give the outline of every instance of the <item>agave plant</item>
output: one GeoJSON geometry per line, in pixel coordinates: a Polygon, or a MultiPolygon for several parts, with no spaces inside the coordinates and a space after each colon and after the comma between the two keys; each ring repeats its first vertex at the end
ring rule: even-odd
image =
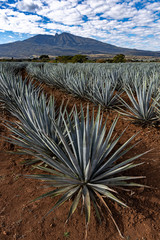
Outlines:
{"type": "Polygon", "coordinates": [[[130,106],[125,100],[120,97],[120,99],[124,106],[127,110],[128,111],[120,109],[122,110],[120,112],[124,115],[128,117],[132,120],[143,124],[148,124],[158,120],[155,108],[155,104],[153,100],[152,101],[153,87],[153,82],[150,83],[148,87],[147,86],[147,85],[144,81],[143,84],[138,87],[136,86],[138,85],[134,84],[134,89],[130,89],[132,88],[129,86],[126,87],[125,90],[130,101],[132,105],[130,106]],[[135,95],[134,93],[135,91],[135,95]]]}
{"type": "Polygon", "coordinates": [[[77,74],[74,78],[74,76],[69,77],[67,80],[65,89],[69,92],[75,95],[80,97],[81,98],[87,98],[87,91],[89,87],[88,86],[88,82],[83,73],[84,72],[77,74]]]}
{"type": "Polygon", "coordinates": [[[27,86],[19,83],[23,90],[16,88],[12,93],[11,88],[15,83],[9,85],[10,81],[8,81],[3,100],[14,114],[19,121],[11,126],[10,124],[6,124],[12,131],[14,138],[13,142],[26,149],[26,152],[36,157],[36,161],[41,161],[47,165],[43,166],[37,166],[37,168],[50,173],[31,176],[30,177],[46,181],[53,190],[37,198],[38,199],[49,196],[55,196],[62,195],[58,201],[51,210],[52,211],[66,201],[73,197],[73,202],[69,212],[68,220],[76,209],[81,198],[85,207],[86,225],[87,227],[90,220],[91,202],[93,202],[98,217],[100,217],[99,206],[99,201],[103,203],[121,235],[120,231],[114,219],[106,201],[103,199],[107,198],[117,202],[123,206],[127,205],[116,196],[118,187],[123,186],[142,186],[129,181],[140,178],[142,176],[134,176],[122,175],[123,172],[139,165],[132,162],[143,154],[138,155],[123,161],[119,161],[134,145],[126,148],[135,135],[126,141],[122,146],[115,150],[115,147],[124,132],[117,138],[112,137],[113,132],[118,119],[116,118],[110,128],[106,135],[106,124],[102,124],[102,117],[99,110],[95,119],[93,110],[91,120],[89,116],[89,106],[85,115],[83,109],[78,113],[76,107],[72,115],[66,112],[66,107],[64,111],[60,108],[57,115],[55,110],[53,97],[47,102],[44,94],[39,95],[40,92],[32,91],[31,85],[29,93],[27,86]],[[13,100],[14,104],[13,109],[11,104],[13,100]]]}
{"type": "Polygon", "coordinates": [[[125,207],[127,205],[119,198],[117,198],[117,188],[122,187],[143,186],[139,184],[131,181],[143,177],[141,176],[130,176],[122,174],[126,171],[140,165],[141,163],[133,163],[133,161],[143,155],[144,153],[127,159],[127,160],[119,161],[123,156],[137,144],[130,146],[126,149],[129,144],[135,135],[126,141],[122,146],[115,150],[114,151],[116,145],[125,131],[125,129],[118,138],[112,137],[118,118],[115,118],[106,136],[106,123],[102,125],[102,117],[99,110],[95,119],[93,110],[91,120],[89,116],[89,107],[87,108],[86,117],[82,108],[79,115],[75,106],[75,111],[73,112],[73,116],[67,115],[66,120],[63,115],[63,119],[66,130],[66,134],[64,134],[60,127],[54,121],[54,125],[58,135],[61,144],[57,144],[54,140],[43,134],[43,139],[44,145],[57,157],[53,159],[47,152],[36,149],[36,153],[32,154],[47,165],[47,167],[37,166],[37,168],[51,174],[28,175],[28,177],[45,181],[53,190],[46,193],[35,199],[36,200],[46,197],[52,197],[62,195],[50,211],[52,211],[64,203],[64,202],[73,197],[73,202],[69,211],[68,220],[75,211],[80,200],[82,200],[85,210],[86,226],[88,226],[90,220],[91,204],[92,201],[99,219],[100,217],[99,202],[102,202],[106,208],[116,227],[120,235],[122,236],[109,208],[107,202],[110,199],[125,207]]]}
{"type": "MultiPolygon", "coordinates": [[[[20,147],[27,147],[29,146],[35,150],[35,148],[43,150],[49,154],[53,155],[48,148],[47,148],[42,140],[43,138],[42,132],[50,138],[59,144],[59,140],[53,124],[54,120],[65,132],[65,130],[62,117],[65,113],[67,105],[61,104],[60,107],[56,107],[55,101],[53,96],[48,97],[42,92],[40,87],[36,88],[31,82],[27,82],[27,78],[24,82],[20,77],[17,78],[10,75],[3,74],[0,78],[0,101],[5,104],[5,106],[7,109],[18,121],[10,123],[6,119],[5,122],[6,126],[12,131],[13,135],[17,136],[17,138],[13,140],[6,138],[10,142],[14,143],[14,144],[18,143],[20,147]]],[[[26,163],[30,164],[37,161],[29,161],[26,163]]]]}
{"type": "MultiPolygon", "coordinates": [[[[42,92],[41,95],[33,95],[34,97],[32,99],[32,95],[24,96],[24,100],[22,105],[21,102],[17,101],[17,110],[12,114],[19,120],[15,122],[10,122],[6,121],[5,125],[10,129],[12,133],[13,139],[7,138],[10,143],[16,144],[24,148],[29,148],[31,152],[35,152],[39,151],[47,153],[51,157],[55,156],[53,153],[44,142],[45,140],[44,136],[51,138],[55,143],[59,144],[59,139],[54,125],[54,121],[60,127],[64,135],[66,131],[63,121],[63,115],[65,114],[67,105],[61,104],[60,107],[56,107],[54,97],[50,97],[47,102],[46,97],[42,92]]],[[[40,160],[27,160],[27,164],[37,163],[40,160]]]]}
{"type": "Polygon", "coordinates": [[[28,82],[28,80],[27,79],[23,81],[22,78],[22,77],[9,74],[5,72],[0,74],[0,102],[3,102],[6,106],[7,110],[11,112],[13,115],[16,114],[19,109],[18,105],[20,106],[24,103],[25,105],[26,100],[28,97],[29,95],[30,101],[32,96],[32,102],[34,99],[34,97],[38,96],[41,90],[40,86],[36,88],[32,83],[33,82],[28,82]]]}
{"type": "MultiPolygon", "coordinates": [[[[42,65],[32,63],[28,65],[27,69],[31,75],[39,81],[47,84],[53,87],[57,87],[66,91],[74,94],[81,97],[86,98],[95,103],[100,104],[104,107],[112,107],[117,105],[122,88],[126,88],[126,86],[129,86],[126,91],[131,95],[135,93],[135,84],[139,92],[143,92],[142,87],[144,79],[146,83],[146,90],[144,87],[144,91],[148,91],[148,87],[151,81],[152,83],[152,97],[155,97],[156,90],[159,86],[159,64],[136,64],[131,63],[125,64],[121,63],[117,64],[97,64],[93,63],[77,64],[54,64],[46,63],[42,65]],[[130,91],[131,88],[132,94],[130,91]]],[[[144,115],[140,118],[148,118],[148,116],[144,115]]],[[[136,107],[133,106],[131,111],[136,107]]],[[[146,114],[150,116],[150,113],[146,114]]],[[[142,114],[138,113],[140,115],[142,114]]]]}
{"type": "Polygon", "coordinates": [[[155,107],[158,115],[158,120],[160,120],[160,91],[159,93],[155,99],[153,99],[155,103],[155,107]]]}
{"type": "Polygon", "coordinates": [[[116,86],[117,85],[113,85],[112,82],[107,79],[108,80],[103,81],[99,80],[99,81],[93,83],[91,88],[90,93],[91,100],[97,104],[99,104],[106,108],[110,108],[117,107],[119,104],[119,98],[118,98],[121,93],[122,92],[117,93],[115,92],[116,86]]]}

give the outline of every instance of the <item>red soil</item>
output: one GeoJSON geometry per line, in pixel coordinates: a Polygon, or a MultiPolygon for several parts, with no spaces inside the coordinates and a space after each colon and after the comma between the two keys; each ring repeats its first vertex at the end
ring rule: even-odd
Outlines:
{"type": "MultiPolygon", "coordinates": [[[[85,224],[84,214],[81,216],[81,205],[76,211],[70,220],[69,223],[65,224],[71,202],[71,200],[61,206],[42,221],[43,216],[52,208],[57,199],[48,198],[31,203],[29,202],[47,191],[44,185],[39,181],[25,178],[24,175],[31,174],[39,171],[34,170],[29,166],[25,166],[20,163],[26,159],[30,159],[30,156],[24,155],[19,155],[8,152],[11,151],[16,151],[16,147],[8,143],[1,137],[0,146],[0,240],[16,240],[20,239],[29,240],[62,240],[66,239],[77,240],[84,240],[85,224]]],[[[129,172],[130,175],[142,175],[147,177],[143,179],[140,182],[152,188],[136,188],[129,192],[119,191],[119,198],[126,202],[129,208],[124,208],[116,204],[109,200],[106,200],[121,231],[127,240],[160,240],[160,146],[160,130],[152,127],[144,128],[136,126],[120,117],[114,133],[120,134],[124,128],[128,125],[127,129],[120,141],[120,145],[136,132],[141,131],[132,142],[133,143],[139,140],[143,140],[133,149],[132,149],[127,157],[142,153],[150,149],[154,149],[136,161],[145,163],[129,172]]],[[[88,240],[119,240],[121,239],[115,227],[106,210],[102,207],[103,213],[103,220],[100,226],[97,220],[92,207],[91,220],[88,231],[88,240]]],[[[80,107],[81,101],[84,106],[88,102],[79,100],[59,90],[51,90],[47,86],[46,91],[54,94],[57,104],[60,104],[62,99],[69,100],[68,108],[71,108],[75,103],[80,107]]],[[[3,125],[3,121],[0,122],[0,132],[1,136],[5,136],[9,136],[9,132],[3,125]]],[[[109,113],[108,122],[109,127],[113,119],[117,114],[114,112],[104,113],[104,120],[109,113]]],[[[1,117],[14,120],[11,116],[7,116],[1,113],[1,117]]],[[[91,110],[94,104],[90,104],[91,110]]]]}

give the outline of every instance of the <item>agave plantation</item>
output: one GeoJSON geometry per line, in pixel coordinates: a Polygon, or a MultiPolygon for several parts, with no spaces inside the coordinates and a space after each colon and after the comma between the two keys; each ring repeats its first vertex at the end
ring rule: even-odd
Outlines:
{"type": "Polygon", "coordinates": [[[50,213],[71,198],[73,203],[68,211],[67,221],[79,206],[84,207],[86,226],[86,230],[90,221],[91,209],[94,209],[99,220],[101,219],[101,205],[105,206],[106,212],[110,217],[121,236],[121,232],[107,203],[109,199],[124,207],[128,207],[122,199],[119,189],[124,190],[134,187],[142,187],[143,180],[138,181],[145,176],[132,174],[132,168],[143,168],[141,157],[147,152],[141,152],[134,154],[134,147],[140,143],[138,141],[132,142],[138,134],[137,132],[120,145],[120,141],[123,135],[125,135],[126,129],[122,129],[118,136],[113,133],[118,121],[118,115],[141,125],[158,125],[160,118],[160,64],[100,64],[83,64],[17,63],[11,64],[2,63],[0,66],[0,102],[2,107],[9,111],[11,115],[15,117],[17,121],[5,121],[5,125],[11,132],[11,136],[5,139],[17,145],[27,154],[33,156],[32,160],[28,160],[25,164],[29,164],[39,170],[39,174],[32,174],[25,176],[31,178],[45,182],[49,189],[46,193],[33,200],[38,200],[48,197],[59,197],[55,205],[51,206],[50,213]],[[43,92],[43,85],[45,84],[52,88],[57,88],[93,103],[99,107],[97,112],[88,105],[84,108],[82,105],[80,111],[75,105],[70,111],[65,101],[58,105],[53,96],[49,96],[43,92]],[[108,109],[117,112],[117,116],[110,125],[103,115],[108,109]],[[21,71],[25,70],[26,78],[22,80],[21,71]]]}

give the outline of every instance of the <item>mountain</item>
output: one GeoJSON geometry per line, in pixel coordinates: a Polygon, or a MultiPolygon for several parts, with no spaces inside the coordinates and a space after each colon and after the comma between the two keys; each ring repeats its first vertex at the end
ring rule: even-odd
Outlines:
{"type": "Polygon", "coordinates": [[[121,53],[126,55],[143,56],[149,56],[160,57],[160,52],[148,51],[133,49],[123,48],[119,47],[99,41],[90,38],[86,38],[78,36],[68,33],[64,33],[60,34],[55,34],[55,36],[51,35],[42,35],[40,34],[25,40],[6,44],[0,44],[0,57],[28,58],[34,55],[47,55],[56,56],[65,55],[86,54],[119,54],[121,53]]]}

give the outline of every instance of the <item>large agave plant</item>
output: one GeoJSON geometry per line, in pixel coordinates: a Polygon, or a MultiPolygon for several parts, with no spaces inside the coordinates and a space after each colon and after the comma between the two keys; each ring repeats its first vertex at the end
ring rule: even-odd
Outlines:
{"type": "Polygon", "coordinates": [[[153,89],[153,82],[150,83],[148,87],[145,81],[144,83],[143,81],[142,85],[138,86],[135,84],[133,89],[132,90],[130,86],[126,86],[125,91],[131,103],[131,107],[124,99],[120,98],[120,99],[124,106],[127,110],[121,110],[121,113],[129,118],[134,121],[137,122],[144,124],[148,124],[153,122],[157,120],[158,119],[157,116],[155,108],[155,103],[152,99],[153,89]]]}
{"type": "MultiPolygon", "coordinates": [[[[64,135],[66,131],[65,126],[63,120],[63,116],[66,111],[66,105],[62,103],[60,107],[56,107],[54,97],[50,97],[47,102],[46,97],[42,92],[41,95],[34,95],[33,99],[31,95],[24,96],[23,105],[20,100],[20,102],[16,101],[17,110],[12,114],[19,120],[15,122],[10,122],[6,121],[6,126],[11,130],[13,138],[11,139],[6,137],[10,143],[16,144],[23,148],[28,148],[29,152],[27,153],[34,152],[44,152],[48,154],[48,156],[53,157],[54,155],[53,151],[51,151],[45,143],[46,136],[51,139],[56,143],[59,144],[59,139],[55,128],[54,121],[60,127],[64,135]]],[[[27,160],[27,164],[37,163],[40,160],[27,160]]]]}
{"type": "MultiPolygon", "coordinates": [[[[63,102],[59,107],[56,106],[55,101],[53,96],[49,97],[42,92],[41,93],[41,88],[35,88],[32,82],[24,81],[19,77],[14,77],[10,75],[5,74],[0,76],[0,102],[4,103],[7,110],[19,121],[11,123],[5,120],[6,125],[12,132],[16,137],[17,139],[11,140],[6,137],[7,140],[19,145],[20,147],[27,148],[28,146],[34,150],[37,149],[38,152],[39,148],[42,151],[48,152],[48,156],[49,155],[53,156],[53,154],[46,146],[43,141],[43,135],[46,135],[57,143],[60,143],[53,123],[55,121],[58,126],[65,130],[62,117],[65,113],[66,107],[63,102]]],[[[38,161],[28,161],[29,165],[30,164],[38,161]]]]}
{"type": "Polygon", "coordinates": [[[139,186],[139,184],[130,182],[130,180],[136,179],[141,177],[121,175],[123,172],[139,165],[132,162],[143,154],[141,154],[120,162],[120,158],[130,150],[133,146],[125,149],[134,137],[132,137],[119,148],[115,151],[114,148],[123,134],[116,138],[111,138],[117,121],[116,118],[106,135],[106,124],[102,125],[102,117],[100,114],[100,109],[95,119],[93,111],[91,119],[89,116],[89,106],[87,109],[85,117],[83,109],[78,113],[76,107],[72,115],[67,113],[66,108],[60,107],[58,114],[55,110],[54,99],[52,98],[47,102],[45,95],[34,89],[31,84],[28,85],[20,80],[9,78],[1,78],[1,87],[2,100],[19,121],[11,126],[8,125],[14,136],[13,142],[27,149],[26,152],[31,154],[37,158],[32,164],[40,160],[47,165],[36,167],[51,174],[50,175],[44,174],[32,176],[31,177],[44,180],[55,189],[37,198],[39,199],[48,196],[53,196],[62,195],[51,211],[73,196],[73,203],[69,212],[68,220],[76,209],[81,198],[85,207],[86,225],[90,222],[90,215],[91,203],[92,201],[98,216],[100,216],[99,209],[99,200],[103,203],[120,233],[119,229],[104,198],[112,199],[122,205],[127,206],[120,199],[116,197],[117,192],[116,189],[120,186],[139,186]],[[15,89],[12,91],[12,86],[15,89]]]}
{"type": "Polygon", "coordinates": [[[118,119],[116,117],[106,135],[106,123],[102,125],[102,116],[100,116],[100,109],[98,112],[96,118],[94,118],[94,111],[90,120],[89,114],[89,108],[88,106],[85,117],[83,109],[81,109],[80,118],[77,112],[76,107],[72,117],[67,115],[66,119],[63,117],[64,124],[66,129],[66,134],[64,135],[60,127],[55,123],[55,127],[61,144],[57,144],[54,140],[43,134],[43,142],[53,153],[56,157],[56,160],[43,151],[38,150],[34,155],[43,162],[48,165],[47,167],[37,166],[37,168],[49,174],[30,175],[29,177],[45,181],[53,189],[34,200],[41,199],[47,197],[61,196],[57,202],[50,211],[52,211],[64,203],[64,202],[73,197],[73,202],[67,219],[69,219],[76,209],[81,198],[85,208],[86,226],[88,226],[90,220],[91,202],[92,202],[98,216],[100,219],[99,202],[103,203],[120,234],[122,236],[109,208],[107,202],[110,199],[125,207],[127,205],[116,196],[118,187],[123,187],[141,186],[140,184],[134,183],[131,181],[142,177],[140,176],[132,176],[124,175],[124,172],[141,164],[142,163],[133,163],[133,161],[143,155],[145,153],[126,159],[128,160],[120,160],[124,155],[136,145],[127,147],[135,135],[126,141],[122,146],[115,150],[114,151],[116,145],[124,132],[124,130],[120,136],[116,138],[112,136],[115,127],[118,119]]]}

